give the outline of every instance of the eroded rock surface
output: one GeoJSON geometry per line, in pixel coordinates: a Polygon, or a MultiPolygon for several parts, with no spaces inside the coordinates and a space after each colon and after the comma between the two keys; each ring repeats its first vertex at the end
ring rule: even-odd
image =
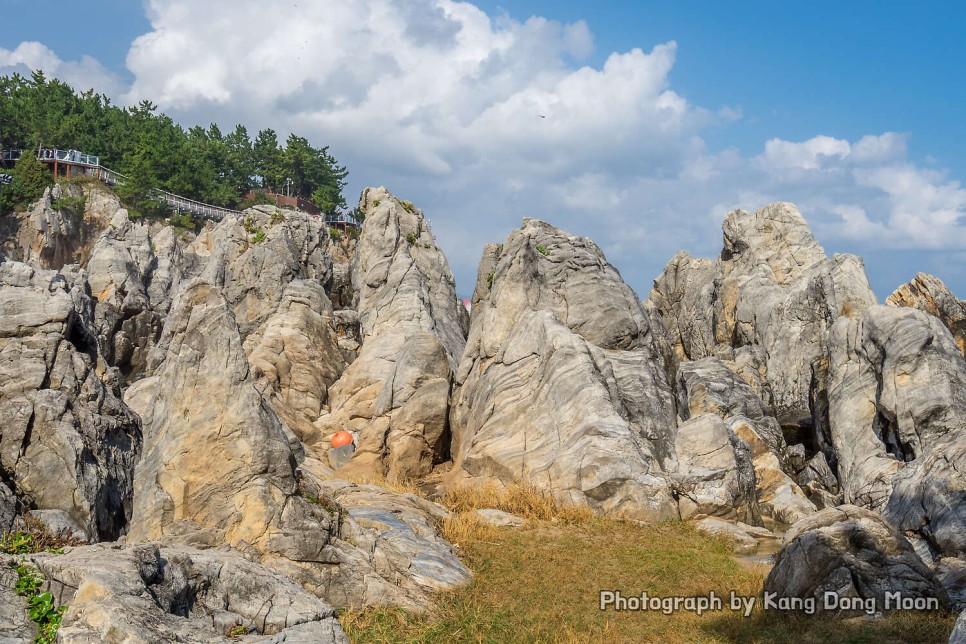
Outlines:
{"type": "Polygon", "coordinates": [[[882,512],[898,529],[919,532],[941,554],[959,556],[966,554],[966,396],[966,366],[948,330],[937,318],[910,308],[873,306],[855,318],[841,318],[835,325],[832,333],[829,387],[830,423],[840,479],[846,501],[882,512]]]}
{"type": "Polygon", "coordinates": [[[673,396],[651,330],[651,323],[638,298],[590,240],[573,237],[545,223],[526,219],[522,228],[513,232],[502,246],[488,245],[481,260],[469,337],[456,380],[451,415],[454,467],[450,485],[473,484],[484,480],[527,481],[549,490],[563,501],[640,519],[655,520],[678,516],[666,470],[673,469],[675,424],[673,396]]]}
{"type": "MultiPolygon", "coordinates": [[[[400,479],[428,474],[433,465],[449,457],[448,406],[452,374],[463,350],[467,321],[466,313],[456,297],[452,273],[421,212],[408,202],[400,201],[383,188],[365,190],[360,206],[366,215],[351,271],[362,346],[356,359],[329,390],[329,412],[317,423],[323,439],[342,429],[355,433],[357,448],[347,469],[400,479]]],[[[315,449],[325,449],[325,444],[315,444],[315,449]]]]}
{"type": "MultiPolygon", "coordinates": [[[[826,592],[836,593],[840,598],[857,598],[874,600],[877,611],[887,611],[887,594],[898,593],[903,599],[930,598],[937,600],[937,608],[949,609],[948,595],[930,569],[919,557],[904,536],[874,512],[854,506],[845,506],[823,510],[796,523],[785,535],[783,547],[765,583],[765,592],[776,593],[781,597],[814,598],[818,613],[824,610],[826,592]]],[[[893,599],[891,606],[894,611],[897,602],[893,599]]]]}
{"type": "Polygon", "coordinates": [[[962,354],[966,357],[966,302],[960,301],[940,279],[925,273],[917,273],[913,280],[897,289],[886,298],[885,305],[916,308],[936,317],[949,329],[962,354]]]}
{"type": "Polygon", "coordinates": [[[131,512],[130,505],[134,467],[141,446],[141,430],[138,420],[121,401],[117,379],[100,354],[93,328],[91,303],[83,273],[36,270],[21,262],[0,262],[0,472],[6,488],[20,498],[28,508],[61,512],[77,536],[89,539],[115,539],[126,531],[131,512]]]}

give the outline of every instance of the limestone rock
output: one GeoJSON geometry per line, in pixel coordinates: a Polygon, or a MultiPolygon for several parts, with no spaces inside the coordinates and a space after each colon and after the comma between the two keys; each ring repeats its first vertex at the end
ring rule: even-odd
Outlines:
{"type": "Polygon", "coordinates": [[[886,298],[885,305],[916,308],[936,317],[949,329],[962,354],[966,357],[966,302],[958,300],[941,280],[929,274],[917,273],[913,280],[907,284],[901,286],[886,298]]]}
{"type": "MultiPolygon", "coordinates": [[[[367,474],[383,475],[389,478],[410,478],[428,473],[433,466],[448,457],[448,404],[452,375],[463,349],[467,321],[466,311],[457,300],[452,273],[421,212],[408,202],[400,201],[383,188],[365,190],[360,206],[366,214],[351,271],[362,347],[356,359],[329,390],[329,412],[317,422],[322,440],[341,430],[352,431],[356,437],[356,451],[348,468],[367,474]]],[[[311,444],[311,448],[325,449],[324,443],[311,444]]]]}
{"type": "MultiPolygon", "coordinates": [[[[787,447],[777,420],[766,411],[758,394],[731,369],[715,358],[710,357],[680,364],[677,380],[678,414],[687,421],[703,414],[713,414],[723,421],[722,426],[732,438],[732,444],[742,446],[735,449],[735,453],[747,453],[752,471],[748,473],[753,490],[749,504],[752,512],[742,518],[756,523],[759,509],[763,515],[777,522],[790,524],[817,510],[789,473],[791,469],[788,460],[787,447]]],[[[687,459],[686,452],[679,446],[677,450],[679,460],[687,459]]],[[[678,428],[679,438],[688,422],[678,428]]],[[[700,451],[701,442],[693,450],[700,451]]]]}
{"type": "Polygon", "coordinates": [[[121,401],[118,383],[99,352],[92,321],[92,305],[82,273],[40,271],[18,262],[0,263],[0,419],[0,475],[11,491],[36,510],[58,510],[67,514],[78,529],[78,535],[88,539],[115,539],[125,532],[130,517],[134,467],[141,444],[141,430],[137,419],[121,401]]]}
{"type": "Polygon", "coordinates": [[[16,586],[18,575],[10,564],[14,559],[0,554],[0,644],[20,644],[24,642],[33,642],[38,630],[36,625],[29,617],[25,600],[16,594],[16,586]]]}
{"type": "Polygon", "coordinates": [[[735,435],[717,415],[703,414],[692,418],[679,425],[674,445],[678,458],[679,471],[674,478],[681,518],[687,519],[697,515],[710,515],[741,519],[754,522],[760,520],[755,488],[755,476],[749,445],[735,435]]]}
{"type": "Polygon", "coordinates": [[[715,265],[680,254],[673,259],[656,282],[650,298],[680,356],[692,360],[712,356],[744,363],[743,371],[760,374],[762,396],[785,431],[788,442],[814,443],[814,450],[827,444],[822,406],[812,399],[816,390],[825,377],[828,331],[836,318],[876,303],[859,258],[848,255],[826,256],[797,209],[790,203],[773,203],[753,213],[737,210],[727,213],[723,224],[724,247],[715,265]]]}
{"type": "Polygon", "coordinates": [[[845,505],[838,508],[823,510],[796,523],[785,535],[783,547],[773,568],[765,582],[765,592],[777,593],[781,597],[815,598],[817,611],[823,611],[825,592],[833,592],[842,598],[874,599],[878,611],[887,610],[887,593],[898,593],[905,599],[934,598],[941,609],[949,609],[948,596],[930,569],[923,562],[906,539],[877,514],[859,507],[845,505]]]}
{"type": "Polygon", "coordinates": [[[119,201],[112,193],[102,188],[84,188],[68,183],[59,183],[45,191],[29,212],[18,213],[0,222],[0,243],[8,259],[25,262],[38,269],[59,269],[68,264],[86,264],[91,248],[103,230],[108,227],[113,217],[122,209],[119,201]]]}
{"type": "Polygon", "coordinates": [[[485,250],[475,294],[471,329],[456,380],[450,422],[453,434],[454,469],[448,483],[453,486],[487,480],[529,482],[552,492],[559,500],[649,521],[678,516],[666,471],[674,470],[674,402],[647,314],[637,297],[592,241],[573,237],[545,223],[527,219],[500,247],[489,245],[485,250]]]}
{"type": "Polygon", "coordinates": [[[840,479],[846,502],[880,511],[899,530],[920,532],[943,556],[966,555],[966,402],[966,366],[947,328],[936,318],[914,309],[879,306],[869,308],[855,319],[842,317],[832,329],[829,392],[830,423],[840,479]]]}
{"type": "Polygon", "coordinates": [[[331,534],[329,517],[296,495],[295,459],[288,430],[255,389],[231,310],[218,289],[198,278],[187,284],[169,318],[159,347],[166,357],[157,370],[150,416],[144,418],[145,441],[143,455],[137,470],[131,541],[157,540],[175,534],[190,536],[192,542],[212,545],[227,544],[250,553],[277,553],[299,561],[325,561],[324,553],[331,534]]]}
{"type": "Polygon", "coordinates": [[[267,320],[264,327],[250,336],[246,342],[246,349],[257,388],[291,429],[306,443],[314,443],[319,441],[314,424],[321,414],[328,400],[328,389],[339,377],[345,369],[346,363],[330,321],[333,315],[330,302],[322,286],[314,282],[295,280],[286,287],[277,312],[267,320]]]}
{"type": "Polygon", "coordinates": [[[101,642],[108,644],[134,642],[153,643],[174,642],[229,642],[228,631],[240,624],[248,634],[266,636],[246,641],[268,641],[288,633],[295,634],[313,625],[319,635],[318,642],[347,642],[332,608],[291,580],[224,547],[204,550],[181,546],[159,548],[156,544],[127,546],[101,544],[71,549],[62,555],[33,555],[30,562],[43,573],[58,605],[68,605],[57,640],[69,643],[101,642]]]}

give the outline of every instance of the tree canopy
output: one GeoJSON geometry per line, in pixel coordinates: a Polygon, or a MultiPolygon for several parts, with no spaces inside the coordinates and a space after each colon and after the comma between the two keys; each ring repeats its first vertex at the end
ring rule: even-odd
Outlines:
{"type": "Polygon", "coordinates": [[[346,209],[343,190],[348,172],[328,153],[328,147],[314,148],[307,139],[292,133],[282,147],[275,131],[266,127],[252,139],[243,124],[224,135],[217,124],[182,128],[149,101],[125,109],[112,105],[108,97],[90,91],[79,93],[57,79],[48,80],[41,72],[34,72],[29,79],[18,74],[0,77],[0,143],[3,147],[33,150],[42,147],[74,149],[99,156],[101,164],[131,177],[131,185],[123,187],[121,197],[148,208],[154,187],[200,201],[226,207],[238,207],[247,193],[259,189],[295,195],[312,201],[327,215],[346,209]]]}

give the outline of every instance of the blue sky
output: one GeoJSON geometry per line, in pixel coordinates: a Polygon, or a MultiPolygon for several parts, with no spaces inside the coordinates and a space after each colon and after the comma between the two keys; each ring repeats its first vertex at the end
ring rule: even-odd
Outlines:
{"type": "Polygon", "coordinates": [[[150,7],[128,0],[51,1],[0,0],[5,24],[0,34],[0,74],[37,66],[76,85],[93,84],[120,103],[149,98],[182,123],[244,123],[253,131],[266,127],[305,134],[350,166],[350,201],[363,185],[382,184],[423,207],[452,263],[462,291],[470,289],[483,241],[501,241],[524,214],[541,217],[578,234],[592,236],[643,297],[666,261],[680,248],[708,257],[720,249],[720,219],[730,207],[757,208],[772,200],[796,201],[828,252],[856,252],[865,258],[871,283],[881,298],[920,269],[936,274],[966,298],[966,192],[957,184],[966,174],[966,91],[961,70],[966,68],[966,8],[958,3],[818,2],[477,2],[472,6],[438,0],[317,0],[312,2],[152,0],[150,7]],[[551,111],[545,123],[530,122],[535,111],[551,111]]]}

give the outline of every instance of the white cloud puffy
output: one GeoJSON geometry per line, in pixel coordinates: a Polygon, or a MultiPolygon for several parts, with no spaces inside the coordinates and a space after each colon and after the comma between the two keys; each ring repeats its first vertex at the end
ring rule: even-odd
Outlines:
{"type": "Polygon", "coordinates": [[[73,87],[84,90],[92,88],[101,93],[116,95],[121,93],[123,86],[121,81],[98,61],[90,56],[84,55],[79,60],[69,61],[61,60],[56,53],[44,44],[33,41],[24,41],[11,51],[0,46],[0,75],[19,73],[26,76],[33,70],[42,70],[48,78],[57,78],[73,87]]]}
{"type": "MultiPolygon", "coordinates": [[[[916,270],[938,267],[955,291],[966,292],[966,191],[941,172],[919,166],[909,158],[906,134],[887,132],[850,141],[820,134],[804,141],[766,140],[752,157],[732,149],[708,150],[702,134],[744,118],[741,106],[696,106],[671,88],[677,46],[674,42],[609,54],[599,68],[584,63],[594,47],[593,36],[584,22],[567,24],[534,16],[524,21],[487,14],[471,3],[442,0],[331,0],[283,2],[260,0],[150,0],[146,5],[153,30],[133,41],[126,62],[135,80],[121,99],[131,103],[147,97],[183,123],[246,123],[251,131],[270,126],[284,135],[293,130],[330,149],[350,169],[350,201],[363,185],[383,185],[424,207],[464,289],[470,288],[483,242],[502,240],[524,215],[542,217],[574,233],[593,237],[643,296],[671,254],[681,248],[708,255],[720,249],[720,219],[730,207],[755,208],[777,199],[796,202],[829,249],[871,253],[870,275],[880,294],[895,284],[876,279],[876,262],[889,264],[888,280],[894,280],[898,269],[879,249],[897,249],[925,265],[902,265],[907,280],[916,270]]],[[[40,46],[33,60],[43,60],[43,46],[25,42],[19,59],[40,46]]]]}

